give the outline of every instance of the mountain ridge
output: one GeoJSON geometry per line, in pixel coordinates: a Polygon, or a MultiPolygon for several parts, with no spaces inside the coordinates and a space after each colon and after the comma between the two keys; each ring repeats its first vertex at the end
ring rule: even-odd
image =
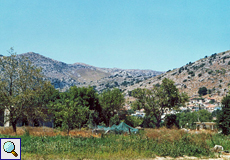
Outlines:
{"type": "Polygon", "coordinates": [[[218,53],[215,53],[210,56],[206,56],[194,62],[190,62],[185,65],[181,67],[170,70],[162,74],[144,81],[138,84],[133,85],[128,87],[126,91],[127,92],[131,91],[136,88],[147,88],[151,89],[155,85],[160,84],[164,78],[168,78],[174,81],[178,89],[182,92],[187,92],[190,97],[194,97],[199,96],[198,93],[199,88],[206,87],[211,96],[217,95],[222,97],[227,94],[230,84],[230,50],[218,53]]]}
{"type": "Polygon", "coordinates": [[[19,59],[22,55],[26,57],[37,67],[42,67],[42,72],[46,78],[48,80],[56,87],[54,88],[58,88],[63,92],[71,86],[75,85],[80,87],[83,86],[94,86],[95,89],[100,92],[107,88],[117,87],[124,90],[126,86],[128,86],[137,83],[146,79],[151,78],[162,73],[157,71],[150,70],[130,69],[108,68],[102,68],[93,66],[83,63],[77,62],[73,64],[69,64],[49,58],[42,55],[38,53],[33,52],[29,52],[25,53],[16,55],[19,59]]]}

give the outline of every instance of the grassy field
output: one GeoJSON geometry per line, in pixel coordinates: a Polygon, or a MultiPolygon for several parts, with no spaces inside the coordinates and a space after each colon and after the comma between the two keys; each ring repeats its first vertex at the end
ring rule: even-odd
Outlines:
{"type": "Polygon", "coordinates": [[[139,134],[131,135],[126,134],[122,135],[108,134],[110,135],[92,135],[90,130],[85,131],[77,130],[71,131],[69,136],[62,132],[48,128],[39,128],[19,128],[16,136],[13,134],[11,129],[0,129],[0,138],[21,137],[22,155],[22,159],[134,159],[153,158],[156,156],[161,156],[180,157],[184,155],[200,157],[214,157],[214,154],[211,150],[215,144],[222,145],[226,151],[230,149],[229,137],[220,135],[212,132],[197,133],[195,132],[187,133],[181,130],[161,128],[162,129],[146,129],[139,134]]]}

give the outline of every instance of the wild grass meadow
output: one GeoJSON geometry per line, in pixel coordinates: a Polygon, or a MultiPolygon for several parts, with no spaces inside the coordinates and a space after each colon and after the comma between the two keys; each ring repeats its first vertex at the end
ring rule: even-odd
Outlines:
{"type": "Polygon", "coordinates": [[[47,128],[36,128],[28,127],[18,129],[17,135],[13,135],[11,128],[5,129],[1,129],[0,136],[2,138],[8,138],[17,137],[21,138],[21,143],[22,159],[144,159],[151,159],[157,156],[163,156],[161,157],[169,156],[174,158],[178,157],[187,156],[203,157],[207,158],[215,156],[211,149],[216,144],[222,145],[226,151],[230,149],[229,137],[210,132],[197,133],[195,132],[187,133],[182,130],[161,128],[162,129],[146,129],[137,134],[110,134],[106,135],[102,134],[96,135],[91,134],[91,130],[75,130],[71,131],[69,136],[62,132],[47,128]]]}

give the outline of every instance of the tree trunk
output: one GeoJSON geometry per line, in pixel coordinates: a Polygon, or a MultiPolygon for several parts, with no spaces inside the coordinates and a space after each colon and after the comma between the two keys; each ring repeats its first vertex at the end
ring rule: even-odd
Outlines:
{"type": "Polygon", "coordinates": [[[16,120],[11,122],[12,126],[14,132],[16,133],[16,127],[17,121],[16,120]]]}
{"type": "Polygon", "coordinates": [[[69,137],[70,129],[71,128],[68,128],[67,133],[69,137]]]}
{"type": "Polygon", "coordinates": [[[156,126],[158,128],[160,128],[161,119],[157,119],[156,126]]]}

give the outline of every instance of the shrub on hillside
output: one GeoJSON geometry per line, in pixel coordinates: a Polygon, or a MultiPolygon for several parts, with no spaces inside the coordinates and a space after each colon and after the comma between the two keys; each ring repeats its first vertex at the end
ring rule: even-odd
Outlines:
{"type": "Polygon", "coordinates": [[[202,95],[207,95],[207,88],[205,87],[201,87],[201,89],[200,87],[198,91],[199,95],[204,96],[202,95]]]}

